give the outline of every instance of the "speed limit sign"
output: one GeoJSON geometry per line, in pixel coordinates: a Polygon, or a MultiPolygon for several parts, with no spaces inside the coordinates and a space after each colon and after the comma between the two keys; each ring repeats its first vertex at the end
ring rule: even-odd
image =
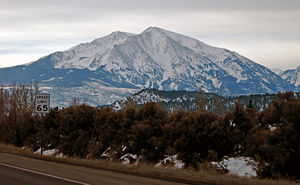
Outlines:
{"type": "Polygon", "coordinates": [[[35,112],[38,113],[49,113],[50,111],[50,94],[38,94],[36,95],[35,108],[35,112]]]}

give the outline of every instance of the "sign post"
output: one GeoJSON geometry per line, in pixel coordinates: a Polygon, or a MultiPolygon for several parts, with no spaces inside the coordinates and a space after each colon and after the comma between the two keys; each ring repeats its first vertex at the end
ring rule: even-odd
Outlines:
{"type": "MultiPolygon", "coordinates": [[[[35,98],[35,113],[42,115],[43,115],[50,112],[50,94],[37,94],[35,98]]],[[[40,136],[40,142],[41,156],[43,153],[43,149],[42,136],[40,136]]],[[[44,131],[44,125],[43,120],[40,126],[40,131],[41,133],[43,129],[44,131]]]]}
{"type": "Polygon", "coordinates": [[[38,94],[36,95],[35,108],[35,112],[38,113],[49,113],[50,111],[50,94],[38,94]]]}

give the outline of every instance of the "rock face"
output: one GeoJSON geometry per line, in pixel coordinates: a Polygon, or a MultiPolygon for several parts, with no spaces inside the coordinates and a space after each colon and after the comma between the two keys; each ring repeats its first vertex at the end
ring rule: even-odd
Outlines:
{"type": "Polygon", "coordinates": [[[109,104],[119,99],[146,88],[154,88],[164,90],[185,90],[189,91],[201,89],[206,92],[217,92],[223,95],[232,95],[258,93],[275,93],[279,91],[293,90],[294,87],[267,68],[256,63],[230,50],[213,47],[195,39],[156,27],[150,27],[139,34],[135,34],[120,32],[114,32],[109,35],[84,44],[80,44],[68,50],[51,54],[29,64],[8,68],[0,68],[0,83],[5,85],[18,82],[39,82],[42,90],[52,94],[52,105],[68,106],[74,98],[92,105],[100,105],[109,104]]]}

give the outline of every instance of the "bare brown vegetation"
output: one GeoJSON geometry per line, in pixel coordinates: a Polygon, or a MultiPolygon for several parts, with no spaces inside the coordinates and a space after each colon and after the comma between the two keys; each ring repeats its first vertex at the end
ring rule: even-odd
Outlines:
{"type": "Polygon", "coordinates": [[[110,147],[110,152],[111,159],[118,160],[123,154],[128,153],[136,154],[144,157],[140,160],[146,163],[156,163],[167,155],[178,154],[179,158],[187,165],[185,170],[194,169],[195,173],[200,173],[199,166],[213,160],[220,160],[225,156],[247,156],[252,157],[258,161],[260,165],[259,176],[273,178],[286,178],[295,179],[300,178],[299,170],[300,162],[300,129],[299,125],[300,99],[294,98],[292,92],[278,94],[278,98],[264,111],[259,112],[250,106],[246,107],[236,102],[234,110],[223,114],[212,113],[202,109],[195,111],[187,111],[179,110],[169,113],[157,104],[150,102],[139,108],[133,104],[117,112],[108,107],[96,108],[83,104],[76,104],[61,110],[54,108],[49,114],[42,116],[33,114],[33,107],[35,87],[22,85],[14,87],[11,92],[2,88],[0,92],[0,107],[1,111],[0,118],[0,141],[18,146],[27,146],[35,150],[41,147],[45,149],[51,149],[55,148],[65,155],[72,157],[95,159],[100,159],[102,154],[110,147]]]}

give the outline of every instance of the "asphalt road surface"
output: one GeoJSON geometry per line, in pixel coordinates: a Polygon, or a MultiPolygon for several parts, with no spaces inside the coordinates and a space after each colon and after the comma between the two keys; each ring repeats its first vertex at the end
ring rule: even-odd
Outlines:
{"type": "Polygon", "coordinates": [[[0,184],[11,185],[52,185],[56,184],[63,185],[71,185],[86,184],[97,185],[95,184],[104,185],[172,185],[179,185],[183,183],[178,183],[169,181],[142,177],[131,175],[108,171],[72,165],[52,162],[29,158],[21,156],[10,154],[4,153],[0,153],[0,184]]]}

